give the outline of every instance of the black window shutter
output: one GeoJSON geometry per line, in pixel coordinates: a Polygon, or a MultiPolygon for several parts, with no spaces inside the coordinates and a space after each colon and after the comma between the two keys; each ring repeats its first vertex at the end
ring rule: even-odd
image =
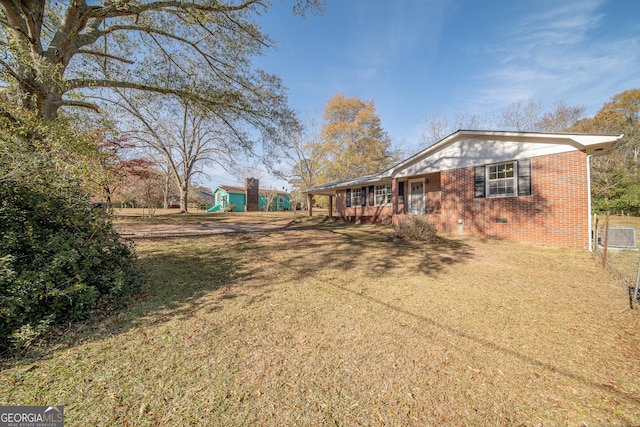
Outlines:
{"type": "Polygon", "coordinates": [[[404,196],[404,181],[400,181],[402,182],[398,182],[398,196],[404,196]]]}
{"type": "Polygon", "coordinates": [[[374,186],[369,186],[368,204],[369,206],[373,206],[374,204],[374,186]]]}
{"type": "Polygon", "coordinates": [[[366,206],[367,196],[367,187],[362,187],[361,190],[361,206],[366,206]]]}
{"type": "Polygon", "coordinates": [[[351,189],[347,189],[346,192],[346,207],[350,207],[351,205],[351,189]]]}
{"type": "Polygon", "coordinates": [[[531,195],[531,159],[518,160],[518,195],[521,196],[531,195]]]}
{"type": "Polygon", "coordinates": [[[474,198],[481,198],[485,197],[485,166],[479,166],[475,167],[474,178],[474,198]]]}

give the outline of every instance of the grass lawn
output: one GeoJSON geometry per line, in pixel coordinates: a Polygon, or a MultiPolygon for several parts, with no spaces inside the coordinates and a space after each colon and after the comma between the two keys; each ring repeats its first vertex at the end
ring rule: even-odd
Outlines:
{"type": "MultiPolygon", "coordinates": [[[[640,422],[640,309],[629,310],[627,286],[598,266],[590,252],[448,236],[439,244],[413,243],[392,238],[390,227],[344,224],[287,213],[245,217],[252,221],[279,221],[290,226],[281,231],[182,237],[138,238],[138,253],[149,280],[143,295],[126,310],[65,332],[60,345],[38,347],[31,356],[4,361],[0,381],[0,404],[65,405],[65,426],[91,426],[389,425],[632,425],[640,422]]],[[[183,221],[228,221],[229,215],[185,215],[183,221]]],[[[127,228],[134,222],[122,219],[127,228]]]]}

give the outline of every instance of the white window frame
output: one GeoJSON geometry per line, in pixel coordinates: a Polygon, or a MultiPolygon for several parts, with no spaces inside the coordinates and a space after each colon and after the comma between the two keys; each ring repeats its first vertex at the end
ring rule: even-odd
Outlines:
{"type": "Polygon", "coordinates": [[[385,184],[381,185],[376,185],[374,188],[374,206],[383,206],[388,205],[392,203],[392,193],[391,184],[385,184]],[[378,202],[380,197],[383,201],[383,203],[378,202]]]}
{"type": "Polygon", "coordinates": [[[518,197],[518,161],[508,161],[508,162],[504,162],[487,165],[485,168],[485,193],[487,198],[518,197]],[[498,192],[494,189],[492,190],[492,184],[496,184],[500,185],[500,189],[512,188],[512,192],[498,192]],[[503,168],[508,165],[512,165],[512,170],[506,169],[503,168]]]}
{"type": "Polygon", "coordinates": [[[351,191],[351,206],[354,207],[359,207],[363,206],[362,203],[362,190],[361,186],[356,188],[352,188],[351,191]],[[357,204],[356,202],[357,199],[357,204]]]}

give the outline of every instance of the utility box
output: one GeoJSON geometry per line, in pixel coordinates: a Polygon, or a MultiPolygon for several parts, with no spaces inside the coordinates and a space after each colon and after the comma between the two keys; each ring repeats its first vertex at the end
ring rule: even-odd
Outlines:
{"type": "MultiPolygon", "coordinates": [[[[636,229],[632,227],[618,226],[609,226],[608,245],[609,248],[627,249],[637,249],[636,229]]],[[[600,245],[604,246],[605,242],[606,229],[604,227],[600,229],[599,240],[600,245]]]]}

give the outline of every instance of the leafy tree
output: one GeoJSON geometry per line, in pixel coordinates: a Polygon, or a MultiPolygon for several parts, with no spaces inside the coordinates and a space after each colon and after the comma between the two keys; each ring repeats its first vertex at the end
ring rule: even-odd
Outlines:
{"type": "Polygon", "coordinates": [[[640,160],[640,89],[631,89],[615,95],[597,112],[593,119],[594,125],[598,132],[621,133],[625,135],[619,147],[628,157],[633,164],[637,164],[640,160]]]}
{"type": "MultiPolygon", "coordinates": [[[[82,107],[97,111],[113,102],[119,95],[139,99],[143,93],[148,99],[151,95],[174,99],[197,110],[199,115],[215,119],[221,138],[231,135],[245,148],[254,144],[253,137],[258,137],[267,152],[281,142],[281,119],[293,115],[287,104],[285,89],[278,77],[252,67],[252,60],[274,44],[255,22],[255,18],[268,10],[269,4],[261,0],[147,1],[103,1],[88,3],[84,0],[55,2],[39,0],[20,2],[0,1],[0,41],[5,49],[5,56],[0,59],[0,79],[6,88],[1,94],[10,103],[15,103],[48,119],[59,117],[61,107],[82,107]]],[[[303,15],[308,11],[323,11],[324,0],[294,0],[294,13],[303,15]]],[[[188,190],[188,180],[183,176],[179,184],[185,204],[188,190]]],[[[3,108],[0,113],[8,117],[13,115],[12,108],[3,108]]],[[[172,175],[179,180],[174,167],[172,175]]],[[[157,115],[153,118],[157,121],[163,120],[157,115]]]]}
{"type": "Polygon", "coordinates": [[[0,353],[16,345],[27,345],[54,324],[61,324],[86,317],[100,303],[116,303],[120,298],[137,290],[142,282],[135,263],[135,253],[130,245],[120,241],[110,222],[104,220],[93,210],[84,186],[84,177],[91,176],[95,165],[89,160],[97,157],[97,146],[66,119],[51,121],[40,119],[35,111],[25,111],[14,105],[12,117],[0,116],[0,259],[0,353]],[[26,137],[33,134],[41,135],[37,138],[26,137]]]}
{"type": "Polygon", "coordinates": [[[615,95],[591,118],[581,120],[574,125],[573,130],[581,132],[609,134],[624,134],[623,138],[613,151],[605,156],[594,158],[592,162],[593,196],[595,209],[600,211],[613,210],[624,211],[640,215],[640,89],[631,89],[615,95]]]}
{"type": "Polygon", "coordinates": [[[118,200],[121,205],[126,205],[131,207],[148,208],[150,213],[154,212],[157,207],[162,206],[168,207],[167,198],[178,192],[172,187],[166,188],[166,173],[155,164],[150,166],[135,168],[128,174],[125,181],[118,194],[118,200]],[[167,195],[167,192],[175,190],[172,194],[167,195]]]}
{"type": "MultiPolygon", "coordinates": [[[[241,117],[261,128],[268,127],[269,115],[284,108],[285,99],[278,78],[250,68],[250,58],[263,52],[272,43],[251,17],[265,12],[268,6],[262,0],[190,1],[104,1],[88,3],[84,0],[64,1],[26,0],[28,1],[0,1],[0,40],[6,53],[0,61],[0,78],[8,87],[12,100],[46,118],[54,118],[62,106],[98,109],[99,105],[86,94],[104,89],[123,88],[160,94],[170,94],[201,103],[230,122],[241,117]]],[[[295,12],[302,14],[308,9],[319,10],[322,6],[321,0],[299,0],[294,7],[295,12]]],[[[4,110],[3,114],[11,115],[11,110],[4,110]]]]}
{"type": "Polygon", "coordinates": [[[153,165],[152,161],[142,158],[132,157],[131,154],[135,153],[136,146],[131,140],[130,136],[126,135],[109,136],[102,130],[95,130],[89,138],[95,140],[99,151],[96,157],[90,160],[94,166],[92,176],[88,181],[90,181],[93,192],[98,194],[100,199],[105,201],[108,210],[112,208],[113,202],[113,198],[125,183],[128,178],[133,175],[138,175],[141,171],[149,168],[153,165]]]}
{"type": "Polygon", "coordinates": [[[398,155],[392,151],[390,138],[383,129],[373,101],[363,101],[356,97],[348,98],[341,93],[330,98],[326,105],[323,118],[324,122],[321,132],[321,142],[316,149],[321,157],[322,165],[318,178],[318,182],[326,182],[380,172],[389,167],[393,162],[398,160],[398,155]]]}
{"type": "MultiPolygon", "coordinates": [[[[120,241],[111,224],[93,213],[85,187],[93,176],[91,167],[100,164],[98,145],[87,136],[92,125],[71,119],[68,107],[80,107],[97,112],[115,99],[115,91],[173,97],[224,124],[226,134],[249,140],[244,128],[249,125],[267,146],[279,143],[281,118],[290,115],[280,78],[252,68],[251,58],[264,52],[272,43],[252,18],[267,11],[269,4],[261,0],[151,1],[66,0],[54,2],[44,0],[0,1],[0,6],[0,43],[4,47],[0,63],[0,227],[3,231],[0,242],[0,348],[7,344],[8,335],[31,337],[52,323],[83,318],[104,298],[117,297],[135,290],[140,283],[132,247],[120,241]]],[[[295,13],[322,9],[323,0],[297,0],[294,5],[295,13]]]]}
{"type": "Polygon", "coordinates": [[[0,97],[0,110],[9,109],[13,112],[12,116],[0,115],[0,181],[15,181],[28,186],[53,189],[57,186],[76,185],[82,181],[87,181],[93,172],[95,166],[88,160],[98,156],[99,151],[95,141],[88,137],[92,130],[74,122],[70,117],[62,117],[54,121],[43,119],[34,111],[26,110],[10,103],[0,97]]]}

